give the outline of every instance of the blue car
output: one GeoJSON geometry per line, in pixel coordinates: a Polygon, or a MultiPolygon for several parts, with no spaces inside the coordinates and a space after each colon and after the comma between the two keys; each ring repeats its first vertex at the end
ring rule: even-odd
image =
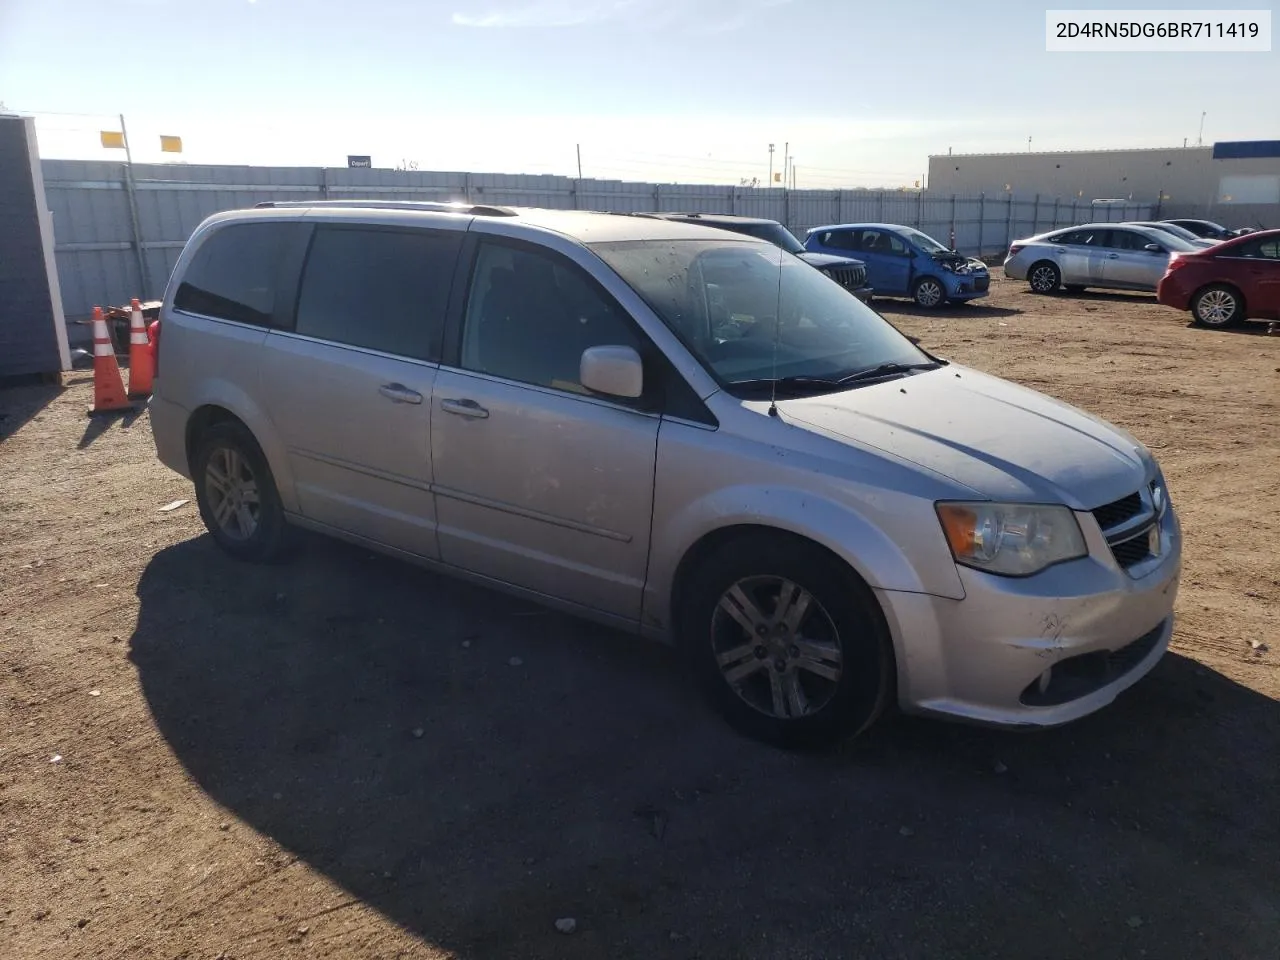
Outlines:
{"type": "Polygon", "coordinates": [[[867,223],[823,226],[807,230],[805,248],[813,252],[856,258],[866,263],[867,281],[877,296],[908,297],[925,309],[934,309],[947,302],[962,302],[986,296],[990,285],[989,271],[982,262],[959,254],[920,231],[904,225],[867,223]]]}

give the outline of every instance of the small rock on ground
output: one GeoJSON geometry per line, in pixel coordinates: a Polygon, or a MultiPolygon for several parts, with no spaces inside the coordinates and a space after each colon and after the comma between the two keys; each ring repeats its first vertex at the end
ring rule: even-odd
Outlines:
{"type": "Polygon", "coordinates": [[[555,926],[556,930],[563,934],[571,934],[575,932],[576,928],[576,920],[573,918],[562,918],[555,921],[555,926]]]}

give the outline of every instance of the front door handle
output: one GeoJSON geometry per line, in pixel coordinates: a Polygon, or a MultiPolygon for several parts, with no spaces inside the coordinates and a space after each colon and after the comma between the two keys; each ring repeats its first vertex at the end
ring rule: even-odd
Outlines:
{"type": "Polygon", "coordinates": [[[378,389],[380,395],[396,403],[422,404],[423,395],[398,383],[382,384],[378,389]]]}
{"type": "Polygon", "coordinates": [[[1117,259],[1119,258],[1119,254],[1113,253],[1107,255],[1107,259],[1117,259]]]}
{"type": "Polygon", "coordinates": [[[445,412],[473,419],[486,419],[489,415],[489,411],[481,406],[476,401],[469,399],[441,399],[441,409],[445,412]]]}

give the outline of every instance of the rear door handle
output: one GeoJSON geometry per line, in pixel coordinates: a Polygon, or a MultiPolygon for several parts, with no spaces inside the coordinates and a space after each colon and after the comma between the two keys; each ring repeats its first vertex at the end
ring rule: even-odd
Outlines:
{"type": "Polygon", "coordinates": [[[441,409],[445,412],[473,419],[486,419],[489,415],[489,411],[481,406],[476,401],[469,399],[441,399],[441,409]]]}
{"type": "Polygon", "coordinates": [[[1107,255],[1107,259],[1118,259],[1120,254],[1115,253],[1111,253],[1107,255]]]}
{"type": "Polygon", "coordinates": [[[382,384],[378,389],[380,395],[396,403],[422,404],[423,395],[398,383],[382,384]]]}

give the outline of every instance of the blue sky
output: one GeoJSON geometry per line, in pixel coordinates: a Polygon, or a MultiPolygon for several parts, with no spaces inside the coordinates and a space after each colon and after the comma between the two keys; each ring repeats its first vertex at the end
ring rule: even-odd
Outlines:
{"type": "MultiPolygon", "coordinates": [[[[790,142],[800,186],[908,185],[924,174],[929,153],[1011,150],[1062,149],[1176,145],[1196,136],[1202,110],[1207,112],[1204,140],[1274,138],[1279,54],[1054,54],[1044,52],[1045,7],[1109,7],[1088,0],[1037,5],[983,0],[865,3],[851,0],[57,0],[0,0],[0,103],[37,115],[44,155],[118,159],[99,147],[96,132],[124,112],[136,160],[174,159],[158,152],[158,134],[180,135],[186,162],[344,165],[347,153],[372,154],[377,167],[412,159],[423,169],[573,174],[579,142],[585,176],[725,183],[767,174],[767,144],[790,142]]],[[[1211,4],[1121,2],[1109,8],[1217,8],[1211,4]]],[[[1220,6],[1274,8],[1257,0],[1220,6]]]]}

